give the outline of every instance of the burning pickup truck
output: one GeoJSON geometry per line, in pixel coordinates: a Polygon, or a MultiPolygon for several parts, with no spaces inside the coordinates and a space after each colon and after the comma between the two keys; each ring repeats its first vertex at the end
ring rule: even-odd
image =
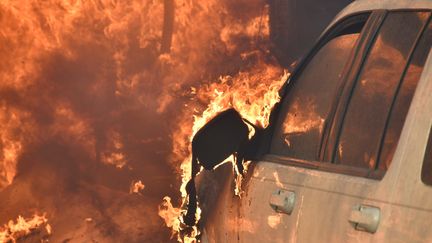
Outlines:
{"type": "MultiPolygon", "coordinates": [[[[268,128],[262,129],[248,125],[234,110],[222,112],[199,131],[193,142],[194,159],[192,181],[201,166],[212,169],[230,154],[236,155],[237,174],[242,174],[243,162],[250,159],[252,163],[245,177],[240,197],[234,195],[235,181],[229,165],[221,165],[217,170],[201,172],[197,179],[197,187],[188,185],[189,204],[197,198],[202,211],[200,223],[203,242],[431,242],[432,234],[429,228],[432,223],[432,57],[430,53],[432,42],[431,1],[422,0],[416,1],[391,0],[379,1],[366,0],[353,2],[337,16],[319,39],[316,45],[300,63],[280,91],[281,101],[274,106],[268,128]]],[[[194,223],[194,206],[189,205],[190,211],[184,222],[194,223]]]]}

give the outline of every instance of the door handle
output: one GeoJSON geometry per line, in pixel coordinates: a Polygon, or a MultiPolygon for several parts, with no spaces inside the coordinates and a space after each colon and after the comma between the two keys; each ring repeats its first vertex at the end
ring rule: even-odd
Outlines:
{"type": "Polygon", "coordinates": [[[274,192],[273,192],[270,198],[269,203],[272,208],[277,212],[289,214],[293,211],[295,204],[296,197],[295,192],[281,189],[278,189],[274,192]]]}
{"type": "Polygon", "coordinates": [[[374,233],[377,231],[380,221],[380,209],[375,207],[363,205],[357,205],[355,206],[354,206],[349,217],[348,221],[352,223],[354,226],[356,230],[364,231],[372,233],[374,233]]]}

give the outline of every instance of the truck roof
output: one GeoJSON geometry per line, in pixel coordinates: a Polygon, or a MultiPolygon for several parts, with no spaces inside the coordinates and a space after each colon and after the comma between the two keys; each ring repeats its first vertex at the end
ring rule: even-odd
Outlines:
{"type": "Polygon", "coordinates": [[[352,3],[342,10],[335,18],[330,25],[331,26],[340,19],[346,16],[355,13],[383,9],[389,10],[418,9],[432,9],[432,0],[357,0],[352,3]]]}

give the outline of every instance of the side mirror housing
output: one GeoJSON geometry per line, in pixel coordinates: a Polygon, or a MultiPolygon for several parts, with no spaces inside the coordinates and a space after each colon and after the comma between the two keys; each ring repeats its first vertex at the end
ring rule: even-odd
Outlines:
{"type": "Polygon", "coordinates": [[[189,226],[192,226],[196,224],[196,219],[195,215],[197,208],[197,194],[195,186],[195,178],[201,166],[208,170],[212,170],[219,164],[232,154],[238,151],[248,143],[248,135],[249,131],[248,126],[244,123],[242,118],[238,112],[234,109],[229,109],[220,113],[206,124],[197,132],[192,141],[192,164],[191,179],[186,186],[186,190],[189,197],[187,211],[183,218],[184,223],[189,226]]]}
{"type": "Polygon", "coordinates": [[[220,113],[199,130],[194,137],[192,141],[192,151],[198,160],[198,163],[207,170],[211,170],[217,165],[225,160],[229,156],[239,150],[241,146],[248,142],[249,129],[238,112],[234,109],[229,109],[220,113]]]}

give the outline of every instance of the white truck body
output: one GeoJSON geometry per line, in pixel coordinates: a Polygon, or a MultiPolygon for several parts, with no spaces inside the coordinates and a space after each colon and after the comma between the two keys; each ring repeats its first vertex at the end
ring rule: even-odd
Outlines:
{"type": "MultiPolygon", "coordinates": [[[[243,185],[244,193],[241,198],[234,195],[232,174],[228,165],[218,168],[219,171],[206,172],[209,177],[219,177],[223,174],[229,175],[221,187],[218,197],[213,196],[214,205],[207,214],[202,237],[202,242],[383,242],[432,242],[432,187],[423,183],[420,176],[432,121],[432,55],[430,52],[419,81],[391,164],[382,179],[373,179],[339,173],[319,170],[302,166],[303,161],[292,159],[298,165],[288,164],[278,160],[278,156],[264,156],[264,160],[255,162],[249,172],[250,176],[243,185]],[[283,200],[288,196],[293,196],[292,212],[288,214],[276,210],[269,205],[271,200],[283,200]],[[374,233],[355,225],[360,221],[373,228],[374,222],[378,224],[374,233]],[[378,215],[371,211],[369,218],[357,212],[362,209],[378,209],[378,215]],[[282,188],[282,195],[276,196],[282,188]]],[[[329,28],[344,17],[355,13],[381,9],[389,10],[404,9],[432,9],[432,1],[428,0],[413,1],[401,0],[367,1],[356,1],[344,9],[329,26],[329,28]]]]}

